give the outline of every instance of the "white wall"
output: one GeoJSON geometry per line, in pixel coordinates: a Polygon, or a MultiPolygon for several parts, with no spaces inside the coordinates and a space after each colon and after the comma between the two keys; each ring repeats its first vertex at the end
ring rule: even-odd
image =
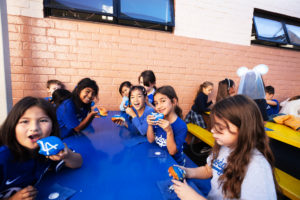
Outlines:
{"type": "Polygon", "coordinates": [[[254,8],[257,8],[269,11],[300,18],[300,0],[175,0],[176,6],[175,4],[176,14],[175,35],[184,36],[195,38],[238,44],[245,45],[250,45],[251,38],[252,20],[254,8]]]}
{"type": "MultiPolygon", "coordinates": [[[[254,8],[258,8],[273,12],[274,12],[300,18],[300,0],[175,0],[175,35],[210,40],[245,45],[250,45],[252,24],[252,20],[254,8]]],[[[15,15],[20,15],[41,18],[43,17],[43,0],[7,0],[8,10],[8,14],[15,15]]]]}

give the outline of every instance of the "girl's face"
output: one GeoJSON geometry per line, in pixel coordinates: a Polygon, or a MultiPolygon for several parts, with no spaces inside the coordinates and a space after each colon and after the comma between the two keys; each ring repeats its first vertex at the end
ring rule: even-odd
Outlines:
{"type": "Polygon", "coordinates": [[[121,91],[122,97],[126,96],[127,98],[129,95],[130,88],[126,86],[123,86],[121,91]]]}
{"type": "Polygon", "coordinates": [[[232,96],[236,93],[236,89],[234,84],[233,86],[229,88],[229,92],[228,90],[230,96],[232,96]]]}
{"type": "Polygon", "coordinates": [[[203,88],[203,93],[207,95],[211,94],[213,89],[214,88],[210,85],[205,88],[203,88]]]}
{"type": "Polygon", "coordinates": [[[36,106],[35,106],[28,108],[21,118],[19,120],[15,128],[16,139],[20,145],[29,149],[35,149],[39,146],[36,142],[37,140],[50,136],[52,129],[52,122],[51,120],[42,109],[36,106]]]}
{"type": "Polygon", "coordinates": [[[215,124],[211,131],[213,134],[213,136],[217,144],[231,148],[232,148],[236,145],[238,137],[238,127],[233,124],[227,120],[225,118],[225,121],[215,116],[215,124]],[[226,124],[226,122],[228,124],[228,128],[226,124]]]}
{"type": "Polygon", "coordinates": [[[172,103],[171,99],[167,98],[169,97],[165,95],[160,93],[157,93],[154,97],[154,103],[156,111],[160,113],[164,114],[164,116],[166,116],[170,114],[172,112],[174,112],[175,103],[172,103]]]}
{"type": "Polygon", "coordinates": [[[143,109],[145,106],[145,97],[142,92],[143,91],[141,91],[137,89],[136,89],[131,92],[130,101],[132,105],[137,111],[143,109]]]}
{"type": "Polygon", "coordinates": [[[85,88],[80,91],[79,97],[81,101],[85,104],[89,104],[90,103],[94,100],[95,96],[95,92],[92,88],[88,87],[85,88]]]}
{"type": "Polygon", "coordinates": [[[150,85],[148,86],[144,85],[143,77],[140,77],[140,81],[139,81],[141,86],[143,86],[146,90],[147,93],[151,92],[153,88],[155,85],[155,84],[150,83],[150,85]]]}

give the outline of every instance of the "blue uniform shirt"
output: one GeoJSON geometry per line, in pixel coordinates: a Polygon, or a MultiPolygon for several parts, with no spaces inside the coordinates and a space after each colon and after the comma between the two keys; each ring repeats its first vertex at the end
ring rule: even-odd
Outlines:
{"type": "Polygon", "coordinates": [[[153,87],[153,91],[148,95],[147,94],[148,100],[148,102],[152,104],[153,106],[154,104],[154,96],[155,90],[153,87]]]}
{"type": "Polygon", "coordinates": [[[56,114],[59,125],[61,138],[65,138],[71,135],[74,131],[73,129],[77,127],[80,123],[88,114],[88,110],[83,109],[79,111],[76,109],[75,105],[71,99],[68,99],[64,101],[63,102],[58,108],[57,107],[56,114]]]}
{"type": "MultiPolygon", "coordinates": [[[[185,122],[179,117],[177,117],[177,119],[171,125],[173,132],[176,145],[177,149],[177,152],[173,157],[178,164],[183,165],[185,164],[184,160],[183,151],[183,144],[185,143],[185,139],[187,135],[187,126],[185,122]]],[[[155,135],[155,142],[162,148],[163,148],[167,150],[167,136],[165,131],[160,127],[156,125],[157,126],[153,126],[154,131],[155,135]]]]}
{"type": "Polygon", "coordinates": [[[138,133],[142,135],[146,135],[147,133],[148,124],[147,121],[147,116],[151,114],[153,112],[155,112],[154,109],[149,106],[146,105],[145,107],[144,114],[143,112],[142,116],[138,117],[137,111],[132,107],[137,116],[131,120],[130,121],[128,117],[127,116],[126,121],[128,125],[128,130],[133,133],[138,133]]]}
{"type": "Polygon", "coordinates": [[[29,185],[33,185],[37,184],[50,166],[52,164],[54,164],[54,162],[50,160],[43,162],[33,159],[21,162],[15,161],[12,154],[9,149],[5,146],[0,146],[0,199],[9,197],[21,189],[29,185]]]}
{"type": "Polygon", "coordinates": [[[272,101],[274,101],[278,104],[276,106],[272,106],[268,104],[266,109],[267,111],[268,116],[275,115],[273,114],[278,114],[279,110],[279,103],[276,99],[272,99],[272,101]]]}

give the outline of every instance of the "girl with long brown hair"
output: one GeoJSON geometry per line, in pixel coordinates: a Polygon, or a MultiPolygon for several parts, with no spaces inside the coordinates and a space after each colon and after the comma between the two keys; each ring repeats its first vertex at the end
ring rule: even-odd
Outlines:
{"type": "MultiPolygon", "coordinates": [[[[277,199],[276,194],[276,181],[274,177],[274,159],[268,143],[268,138],[265,133],[262,116],[255,102],[247,97],[242,95],[226,98],[217,103],[213,108],[211,112],[212,126],[212,131],[215,142],[211,155],[208,157],[206,166],[195,168],[186,168],[182,167],[186,172],[187,178],[195,178],[204,179],[211,178],[211,190],[208,195],[207,199],[277,199]]],[[[174,180],[174,188],[176,193],[180,199],[205,199],[193,190],[185,181],[184,183],[174,180]]]]}

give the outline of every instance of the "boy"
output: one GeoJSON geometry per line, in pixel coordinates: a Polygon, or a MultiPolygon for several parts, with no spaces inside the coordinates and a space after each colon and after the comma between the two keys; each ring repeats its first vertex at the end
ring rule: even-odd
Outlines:
{"type": "Polygon", "coordinates": [[[61,81],[57,80],[48,80],[47,83],[47,91],[49,95],[50,96],[44,98],[48,101],[51,101],[52,99],[52,94],[55,90],[60,89],[64,89],[65,87],[63,83],[61,81]]]}
{"type": "Polygon", "coordinates": [[[279,110],[279,102],[275,99],[273,99],[274,95],[275,92],[274,87],[270,86],[266,86],[265,89],[265,93],[266,93],[265,95],[266,101],[268,105],[267,108],[267,112],[268,116],[275,115],[273,114],[278,114],[279,110]]]}

